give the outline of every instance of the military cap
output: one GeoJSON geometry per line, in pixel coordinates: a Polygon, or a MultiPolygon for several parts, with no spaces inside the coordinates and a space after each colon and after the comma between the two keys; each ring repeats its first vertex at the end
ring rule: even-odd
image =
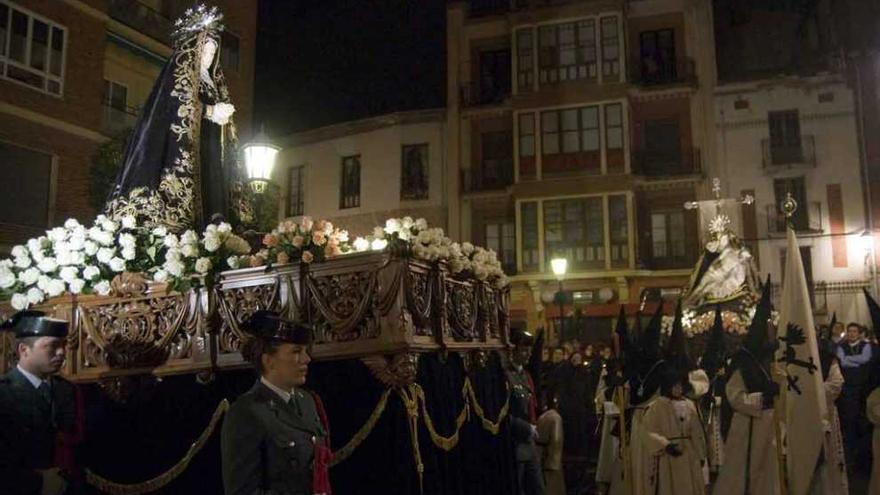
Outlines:
{"type": "Polygon", "coordinates": [[[67,321],[50,317],[45,312],[34,310],[25,310],[17,313],[0,325],[0,330],[14,332],[16,338],[39,337],[56,337],[63,338],[68,335],[69,325],[67,321]]]}
{"type": "Polygon", "coordinates": [[[525,330],[513,329],[511,331],[510,340],[513,345],[518,346],[532,346],[535,340],[534,336],[529,332],[525,330]]]}
{"type": "Polygon", "coordinates": [[[267,310],[258,310],[247,320],[242,329],[254,337],[292,343],[300,345],[306,345],[310,344],[312,335],[312,330],[310,326],[291,320],[283,318],[276,312],[267,310]]]}

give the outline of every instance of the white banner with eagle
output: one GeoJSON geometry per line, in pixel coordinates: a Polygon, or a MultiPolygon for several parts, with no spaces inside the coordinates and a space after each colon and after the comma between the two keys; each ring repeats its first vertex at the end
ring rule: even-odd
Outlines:
{"type": "Polygon", "coordinates": [[[778,360],[785,370],[787,376],[781,390],[784,395],[787,451],[786,462],[789,495],[807,495],[809,491],[823,445],[824,423],[827,419],[825,392],[819,358],[817,342],[810,297],[797,240],[793,229],[789,228],[787,234],[787,250],[778,327],[777,331],[781,345],[778,354],[778,360]]]}

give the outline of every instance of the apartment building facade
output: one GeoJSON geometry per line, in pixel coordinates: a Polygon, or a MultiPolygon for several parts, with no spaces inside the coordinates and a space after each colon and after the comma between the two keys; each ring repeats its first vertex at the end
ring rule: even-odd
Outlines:
{"type": "Polygon", "coordinates": [[[534,1],[454,3],[449,6],[447,29],[449,183],[459,202],[450,201],[450,232],[462,239],[487,245],[499,252],[513,280],[511,317],[524,327],[548,327],[553,341],[559,334],[558,283],[551,270],[549,259],[565,256],[569,264],[563,287],[567,337],[607,338],[619,303],[636,304],[642,294],[672,294],[685,285],[700,251],[697,213],[684,209],[684,203],[704,197],[705,179],[714,150],[712,102],[715,78],[711,2],[664,1],[534,1]],[[589,329],[579,316],[591,316],[589,329]]]}
{"type": "MultiPolygon", "coordinates": [[[[137,115],[170,52],[171,21],[193,2],[177,0],[0,0],[0,185],[0,251],[8,251],[12,245],[33,236],[71,216],[87,222],[95,213],[89,202],[90,164],[99,146],[135,123],[137,115]]],[[[224,11],[227,32],[221,42],[221,57],[237,112],[235,119],[246,137],[252,116],[254,57],[256,38],[256,2],[212,1],[224,11]]]]}
{"type": "Polygon", "coordinates": [[[445,109],[430,109],[395,113],[318,128],[273,140],[281,149],[276,159],[273,182],[280,188],[279,218],[307,216],[329,220],[350,232],[353,237],[370,235],[375,226],[384,226],[386,218],[407,216],[425,218],[431,226],[446,229],[447,223],[448,186],[446,182],[445,109]]]}

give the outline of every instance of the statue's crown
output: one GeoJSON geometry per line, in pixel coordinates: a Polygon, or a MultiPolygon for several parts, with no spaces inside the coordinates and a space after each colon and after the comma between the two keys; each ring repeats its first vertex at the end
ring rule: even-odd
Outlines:
{"type": "Polygon", "coordinates": [[[186,10],[183,15],[174,22],[174,27],[172,33],[172,38],[176,44],[202,31],[220,32],[224,30],[223,19],[223,15],[217,6],[208,7],[203,4],[199,4],[186,10]]]}

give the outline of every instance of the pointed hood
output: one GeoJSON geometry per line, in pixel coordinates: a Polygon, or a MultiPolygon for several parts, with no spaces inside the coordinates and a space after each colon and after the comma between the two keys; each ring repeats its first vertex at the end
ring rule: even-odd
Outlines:
{"type": "Polygon", "coordinates": [[[759,359],[763,359],[768,352],[769,336],[769,322],[772,306],[770,298],[771,290],[770,275],[768,274],[766,281],[762,286],[762,294],[757,306],[747,334],[744,339],[742,345],[746,349],[754,356],[759,359]]]}
{"type": "Polygon", "coordinates": [[[661,300],[647,327],[644,331],[639,340],[643,362],[641,363],[643,367],[651,367],[657,360],[661,359],[660,350],[661,331],[663,311],[663,304],[661,300]]]}
{"type": "Polygon", "coordinates": [[[877,302],[871,295],[869,291],[865,287],[863,290],[865,295],[870,315],[873,328],[874,335],[877,336],[880,331],[880,306],[877,302]]]}
{"type": "Polygon", "coordinates": [[[615,330],[616,340],[615,353],[615,357],[628,360],[632,358],[631,354],[633,349],[628,330],[626,319],[626,315],[624,306],[620,305],[618,317],[615,330]],[[630,353],[630,357],[626,355],[630,353]]]}
{"type": "Polygon", "coordinates": [[[669,365],[679,371],[686,372],[693,370],[694,366],[688,351],[686,338],[684,332],[682,322],[682,302],[680,298],[676,307],[674,320],[672,328],[664,353],[664,359],[669,365]]]}
{"type": "Polygon", "coordinates": [[[710,380],[714,378],[718,371],[724,364],[727,354],[721,307],[719,303],[716,307],[714,323],[707,338],[705,350],[701,362],[701,367],[707,374],[710,380]]]}

